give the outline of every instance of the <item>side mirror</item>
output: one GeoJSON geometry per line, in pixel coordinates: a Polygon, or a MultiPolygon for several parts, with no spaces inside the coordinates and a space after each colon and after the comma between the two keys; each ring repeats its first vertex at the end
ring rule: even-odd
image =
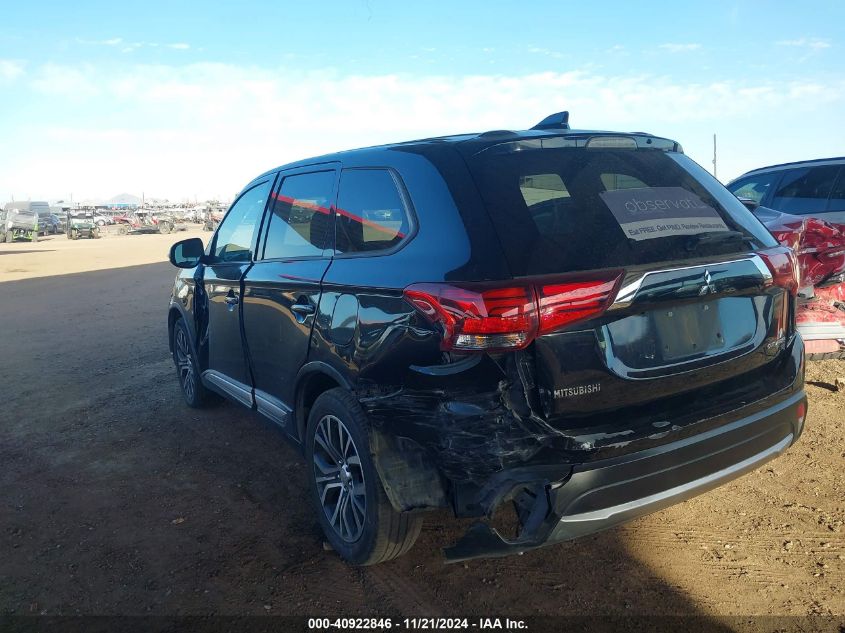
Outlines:
{"type": "Polygon", "coordinates": [[[204,256],[204,246],[201,238],[192,238],[180,241],[172,245],[169,254],[169,261],[176,267],[188,269],[196,267],[202,260],[204,256]]]}

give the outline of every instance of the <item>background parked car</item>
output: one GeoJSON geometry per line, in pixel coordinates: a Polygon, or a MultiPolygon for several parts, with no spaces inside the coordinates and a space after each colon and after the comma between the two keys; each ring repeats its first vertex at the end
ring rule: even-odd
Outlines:
{"type": "Polygon", "coordinates": [[[797,328],[803,339],[808,360],[845,359],[845,225],[826,222],[815,217],[790,215],[756,205],[747,199],[743,201],[767,227],[781,244],[792,249],[798,259],[800,286],[796,316],[797,328]]]}
{"type": "Polygon", "coordinates": [[[845,223],[845,157],[788,163],[755,169],[728,183],[727,188],[738,197],[751,200],[761,206],[794,215],[818,217],[828,222],[845,223]]]}
{"type": "Polygon", "coordinates": [[[57,215],[48,208],[46,210],[42,209],[37,209],[38,221],[38,233],[44,235],[53,234],[57,234],[61,232],[61,223],[57,215]]]}

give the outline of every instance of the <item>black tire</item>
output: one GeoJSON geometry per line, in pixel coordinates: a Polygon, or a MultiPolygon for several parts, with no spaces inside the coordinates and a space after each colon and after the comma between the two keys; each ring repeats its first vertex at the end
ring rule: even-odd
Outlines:
{"type": "Polygon", "coordinates": [[[172,228],[167,222],[160,222],[159,225],[159,232],[162,234],[168,234],[171,232],[172,228]]]}
{"type": "Polygon", "coordinates": [[[11,231],[7,231],[5,234],[4,239],[5,243],[12,243],[14,239],[13,233],[11,231]]]}
{"type": "Polygon", "coordinates": [[[371,565],[388,561],[406,553],[412,547],[419,535],[422,525],[422,515],[397,512],[390,503],[384,491],[370,451],[368,420],[358,401],[345,389],[337,388],[327,391],[318,397],[310,411],[306,431],[306,456],[310,494],[323,532],[334,550],[345,560],[354,565],[371,565]],[[324,449],[326,436],[322,433],[323,444],[317,442],[318,428],[325,429],[326,420],[331,424],[333,420],[338,420],[351,438],[351,450],[359,460],[355,460],[347,454],[339,455],[341,463],[329,462],[329,453],[324,449]],[[336,528],[328,515],[334,502],[336,516],[338,511],[348,519],[347,524],[356,530],[357,534],[343,534],[343,517],[338,517],[336,528]],[[326,487],[334,486],[322,500],[317,479],[319,470],[326,487]],[[363,511],[355,500],[360,497],[362,489],[364,498],[363,511]],[[347,482],[343,484],[341,472],[345,468],[347,482]],[[337,476],[324,473],[336,467],[337,476]],[[336,503],[328,497],[337,492],[336,503]],[[347,501],[344,507],[341,501],[345,493],[347,501]],[[324,507],[324,501],[328,501],[329,510],[324,507]]]}
{"type": "Polygon", "coordinates": [[[186,402],[191,408],[203,408],[218,403],[222,398],[217,394],[207,389],[202,383],[196,364],[195,354],[190,335],[183,319],[179,318],[174,324],[172,336],[172,352],[181,391],[186,402]]]}
{"type": "Polygon", "coordinates": [[[93,239],[99,239],[101,236],[101,234],[99,226],[96,226],[91,229],[91,233],[90,234],[93,239]]]}

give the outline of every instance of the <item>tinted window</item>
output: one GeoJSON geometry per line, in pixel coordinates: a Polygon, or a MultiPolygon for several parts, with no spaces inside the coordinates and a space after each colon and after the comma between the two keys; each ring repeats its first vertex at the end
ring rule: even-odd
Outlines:
{"type": "Polygon", "coordinates": [[[822,166],[816,167],[794,169],[786,172],[780,181],[770,206],[785,213],[804,214],[822,211],[826,209],[828,199],[838,171],[838,166],[822,166]]]}
{"type": "Polygon", "coordinates": [[[828,204],[827,210],[832,211],[845,211],[845,168],[840,168],[837,180],[832,190],[828,204]]]}
{"type": "Polygon", "coordinates": [[[742,179],[730,184],[729,188],[737,197],[749,199],[761,204],[763,199],[771,187],[781,175],[783,173],[778,171],[764,174],[754,175],[742,179]]]}
{"type": "Polygon", "coordinates": [[[323,251],[332,247],[332,226],[331,203],[334,189],[335,171],[323,171],[289,176],[284,179],[279,190],[274,196],[272,211],[264,251],[264,259],[316,256],[323,256],[323,251]]]}
{"type": "Polygon", "coordinates": [[[250,261],[254,235],[265,207],[271,186],[271,181],[266,181],[248,190],[236,201],[220,225],[216,234],[213,251],[213,255],[218,261],[227,262],[239,262],[250,261]]]}
{"type": "Polygon", "coordinates": [[[337,208],[336,250],[341,253],[368,252],[391,248],[402,240],[410,231],[410,219],[392,174],[386,169],[352,169],[342,171],[339,189],[337,208]]]}
{"type": "Polygon", "coordinates": [[[494,147],[469,158],[469,165],[498,233],[514,276],[626,266],[742,252],[776,243],[752,214],[707,172],[684,155],[652,150],[583,149],[576,148],[499,151],[494,147]],[[701,240],[696,236],[720,232],[721,238],[701,240]]]}

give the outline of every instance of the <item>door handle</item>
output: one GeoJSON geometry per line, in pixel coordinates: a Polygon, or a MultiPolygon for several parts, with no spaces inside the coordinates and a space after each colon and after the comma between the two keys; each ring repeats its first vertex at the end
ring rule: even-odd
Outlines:
{"type": "Polygon", "coordinates": [[[290,306],[290,310],[293,312],[295,320],[299,323],[304,323],[307,317],[315,313],[315,306],[309,303],[296,303],[290,306]]]}
{"type": "Polygon", "coordinates": [[[307,316],[315,313],[315,309],[314,305],[309,304],[300,304],[298,303],[291,306],[291,311],[298,315],[307,316]]]}
{"type": "Polygon", "coordinates": [[[235,294],[231,292],[225,298],[225,302],[229,311],[232,312],[239,302],[239,295],[235,294]]]}

